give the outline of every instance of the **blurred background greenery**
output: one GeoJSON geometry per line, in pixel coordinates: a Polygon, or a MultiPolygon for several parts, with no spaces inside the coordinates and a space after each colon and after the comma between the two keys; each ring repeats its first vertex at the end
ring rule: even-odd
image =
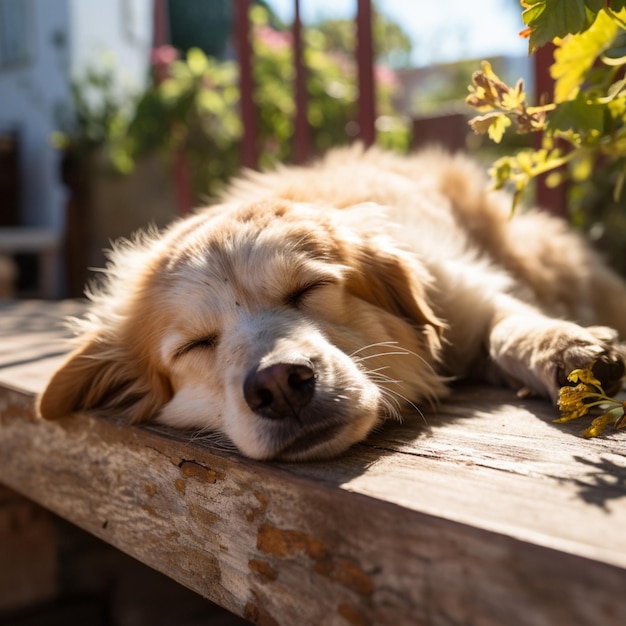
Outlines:
{"type": "MultiPolygon", "coordinates": [[[[170,3],[172,45],[159,48],[153,52],[151,80],[143,91],[135,94],[120,92],[114,88],[115,65],[108,63],[89,68],[72,81],[73,121],[64,123],[54,139],[57,146],[73,153],[84,163],[95,152],[104,154],[112,169],[121,174],[130,174],[143,155],[157,152],[171,162],[177,154],[184,154],[190,180],[194,205],[212,196],[239,169],[239,144],[242,134],[239,106],[239,71],[230,46],[229,34],[233,29],[232,3],[228,0],[214,0],[210,6],[189,0],[170,3]]],[[[304,63],[307,69],[308,119],[313,155],[353,140],[359,130],[355,123],[357,95],[353,21],[333,19],[304,30],[304,63]]],[[[261,168],[290,160],[294,130],[293,61],[290,31],[263,2],[256,2],[250,12],[253,54],[254,102],[257,111],[259,162],[261,168]]],[[[393,97],[398,85],[394,72],[385,66],[377,64],[377,143],[388,148],[403,151],[409,148],[410,124],[408,117],[395,112],[393,97]]],[[[412,45],[399,26],[376,13],[374,28],[380,58],[409,54],[412,45]]]]}

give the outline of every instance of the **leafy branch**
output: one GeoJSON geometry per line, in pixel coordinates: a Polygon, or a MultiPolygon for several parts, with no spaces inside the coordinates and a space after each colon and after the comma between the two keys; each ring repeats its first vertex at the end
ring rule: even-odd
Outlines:
{"type": "MultiPolygon", "coordinates": [[[[616,166],[617,175],[614,184],[614,198],[620,198],[626,177],[626,0],[522,0],[523,11],[522,15],[526,28],[521,34],[529,39],[530,52],[551,41],[555,46],[554,61],[549,71],[555,82],[553,101],[532,106],[527,103],[522,80],[512,87],[504,83],[484,61],[481,70],[474,73],[466,102],[480,113],[469,122],[476,134],[486,134],[498,144],[510,127],[520,133],[542,132],[541,146],[538,150],[527,149],[495,161],[490,172],[497,189],[512,183],[515,189],[514,204],[518,202],[528,183],[541,174],[554,173],[568,163],[575,165],[569,170],[573,178],[586,175],[600,159],[616,166]]],[[[561,176],[553,176],[552,183],[558,183],[561,176]]]]}

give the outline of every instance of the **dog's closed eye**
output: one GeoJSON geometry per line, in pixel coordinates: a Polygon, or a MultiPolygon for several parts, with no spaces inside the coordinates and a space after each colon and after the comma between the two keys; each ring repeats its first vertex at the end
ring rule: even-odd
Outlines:
{"type": "Polygon", "coordinates": [[[209,335],[186,342],[179,347],[174,354],[174,358],[178,358],[191,351],[197,349],[211,349],[216,347],[218,340],[217,332],[209,335]]]}
{"type": "Polygon", "coordinates": [[[313,292],[315,290],[319,288],[333,283],[335,281],[328,279],[320,279],[305,284],[290,292],[284,297],[284,304],[290,307],[296,307],[296,308],[302,304],[306,296],[313,292]]]}

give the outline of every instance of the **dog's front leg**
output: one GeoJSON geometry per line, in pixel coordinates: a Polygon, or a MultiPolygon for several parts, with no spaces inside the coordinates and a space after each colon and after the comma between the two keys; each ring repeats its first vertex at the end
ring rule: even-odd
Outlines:
{"type": "Polygon", "coordinates": [[[607,393],[617,393],[625,370],[624,364],[625,346],[617,343],[617,332],[607,327],[583,327],[571,322],[546,316],[536,309],[512,298],[505,298],[495,312],[489,329],[488,346],[490,357],[507,380],[514,381],[520,388],[524,387],[534,393],[557,399],[559,388],[567,383],[567,376],[572,370],[585,367],[595,361],[594,372],[603,384],[607,393]]]}

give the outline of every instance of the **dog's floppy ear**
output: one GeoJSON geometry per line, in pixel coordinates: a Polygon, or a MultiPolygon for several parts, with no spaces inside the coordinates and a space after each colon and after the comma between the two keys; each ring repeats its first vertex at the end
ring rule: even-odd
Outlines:
{"type": "Polygon", "coordinates": [[[353,270],[349,274],[347,288],[356,296],[407,320],[420,327],[427,327],[434,330],[435,340],[441,337],[445,325],[436,315],[429,304],[426,287],[432,280],[427,271],[411,253],[402,249],[393,239],[384,232],[385,226],[379,228],[376,224],[380,225],[380,215],[372,222],[371,205],[359,205],[356,209],[355,215],[362,211],[362,206],[367,212],[361,217],[357,232],[358,242],[350,241],[344,251],[348,266],[353,270]],[[363,233],[364,225],[370,224],[369,232],[363,233]]]}
{"type": "Polygon", "coordinates": [[[125,351],[109,344],[103,339],[96,337],[89,340],[69,356],[67,360],[55,373],[38,401],[38,409],[41,416],[47,419],[58,419],[77,411],[90,410],[123,418],[131,422],[145,421],[154,415],[173,395],[168,379],[144,362],[140,368],[137,360],[125,351]]]}

